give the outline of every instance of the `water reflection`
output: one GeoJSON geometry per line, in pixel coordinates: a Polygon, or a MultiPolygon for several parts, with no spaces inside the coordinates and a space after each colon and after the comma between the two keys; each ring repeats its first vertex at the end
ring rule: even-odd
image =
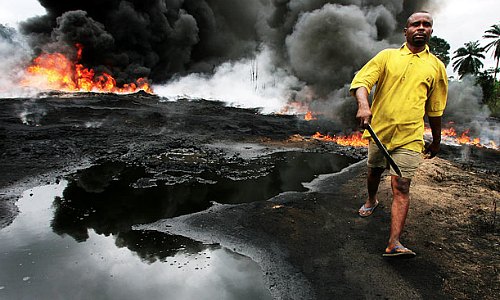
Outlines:
{"type": "Polygon", "coordinates": [[[167,172],[155,177],[145,172],[143,168],[127,166],[121,163],[106,163],[78,172],[65,189],[62,197],[57,197],[54,203],[56,209],[52,227],[56,233],[69,235],[78,241],[85,241],[88,237],[87,229],[91,228],[100,234],[112,234],[120,236],[125,244],[134,245],[138,243],[134,234],[129,233],[131,225],[149,223],[162,219],[200,211],[209,207],[212,201],[225,204],[232,204],[266,200],[284,191],[306,191],[301,183],[310,181],[318,174],[337,172],[353,163],[354,159],[339,155],[324,153],[286,152],[277,153],[251,161],[230,161],[224,164],[220,164],[217,170],[201,167],[191,173],[171,169],[167,172]]]}
{"type": "Polygon", "coordinates": [[[260,268],[249,259],[214,245],[206,245],[186,238],[153,231],[132,231],[131,226],[204,210],[210,206],[212,201],[229,204],[266,200],[284,191],[304,191],[303,182],[309,182],[318,174],[337,172],[356,161],[340,155],[320,153],[286,152],[249,160],[233,159],[223,163],[191,164],[184,168],[182,160],[176,160],[176,167],[165,165],[166,171],[159,174],[148,174],[145,169],[114,162],[108,162],[80,171],[57,185],[44,186],[25,192],[18,202],[20,213],[13,223],[0,231],[0,298],[50,299],[54,298],[99,299],[119,298],[124,299],[270,299],[269,292],[264,285],[260,268]]]}
{"type": "MultiPolygon", "coordinates": [[[[134,188],[133,183],[145,175],[143,169],[136,167],[128,167],[120,163],[105,163],[79,172],[74,180],[69,181],[68,185],[63,193],[63,197],[57,197],[53,203],[56,209],[52,225],[53,230],[59,234],[67,234],[79,241],[85,241],[88,237],[87,228],[93,228],[97,233],[107,235],[128,232],[133,224],[145,223],[161,219],[203,210],[209,207],[211,203],[205,202],[206,185],[194,183],[182,183],[174,186],[168,185],[160,187],[156,186],[145,188],[134,188]]],[[[130,244],[136,244],[137,240],[131,240],[130,244]]]]}
{"type": "Polygon", "coordinates": [[[222,299],[270,299],[270,295],[264,285],[260,268],[253,262],[247,258],[213,245],[205,245],[179,237],[174,247],[167,245],[172,240],[167,235],[155,232],[134,232],[122,233],[117,236],[110,234],[99,234],[93,229],[89,229],[84,243],[67,236],[54,234],[49,225],[54,213],[53,199],[60,196],[67,185],[66,181],[56,185],[43,186],[25,192],[18,202],[20,213],[14,222],[0,231],[0,299],[7,299],[222,299]],[[135,240],[137,244],[131,245],[130,240],[135,240]],[[127,240],[126,247],[123,247],[123,240],[127,240]],[[163,255],[159,253],[164,250],[168,252],[163,255]],[[134,252],[127,249],[134,246],[134,252]]]}

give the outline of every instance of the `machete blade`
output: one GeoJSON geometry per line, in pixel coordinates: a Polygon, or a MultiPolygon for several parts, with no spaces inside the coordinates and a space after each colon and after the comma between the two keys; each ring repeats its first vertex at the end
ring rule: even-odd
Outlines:
{"type": "Polygon", "coordinates": [[[399,177],[402,177],[402,174],[399,168],[399,167],[390,155],[389,153],[378,137],[373,130],[370,124],[368,124],[367,129],[375,142],[378,148],[379,148],[399,177]]]}

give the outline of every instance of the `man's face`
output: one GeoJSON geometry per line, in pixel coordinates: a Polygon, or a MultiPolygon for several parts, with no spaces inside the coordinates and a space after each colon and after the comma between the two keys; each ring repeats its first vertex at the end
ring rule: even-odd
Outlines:
{"type": "Polygon", "coordinates": [[[432,27],[433,23],[432,17],[427,13],[415,13],[408,19],[407,26],[404,30],[406,41],[411,45],[419,47],[420,46],[424,46],[429,40],[433,31],[432,27]]]}

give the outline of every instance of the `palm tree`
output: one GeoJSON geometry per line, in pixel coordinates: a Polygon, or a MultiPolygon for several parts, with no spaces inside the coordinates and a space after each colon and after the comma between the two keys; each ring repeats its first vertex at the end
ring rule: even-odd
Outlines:
{"type": "Polygon", "coordinates": [[[461,47],[455,51],[455,56],[451,59],[455,60],[452,65],[454,71],[458,71],[459,77],[460,79],[466,74],[471,74],[476,75],[483,66],[483,64],[480,60],[486,57],[481,53],[484,52],[484,48],[480,47],[478,40],[474,42],[469,42],[464,44],[465,47],[461,47]]]}
{"type": "Polygon", "coordinates": [[[490,29],[484,32],[487,34],[483,35],[483,38],[494,39],[484,47],[485,51],[489,51],[490,49],[494,49],[493,52],[493,56],[495,60],[496,58],[496,66],[494,72],[494,77],[493,77],[496,81],[496,76],[499,65],[500,55],[500,24],[496,24],[498,25],[492,25],[490,29]]]}

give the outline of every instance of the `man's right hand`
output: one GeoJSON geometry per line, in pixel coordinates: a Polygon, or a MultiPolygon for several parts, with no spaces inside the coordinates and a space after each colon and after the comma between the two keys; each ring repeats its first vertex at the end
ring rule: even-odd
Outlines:
{"type": "Polygon", "coordinates": [[[370,123],[371,122],[372,114],[370,109],[363,109],[359,108],[357,112],[356,117],[357,118],[359,122],[359,126],[364,129],[366,129],[370,123]]]}
{"type": "Polygon", "coordinates": [[[356,88],[355,95],[358,106],[358,110],[356,116],[360,123],[359,123],[361,128],[366,129],[370,123],[371,122],[372,114],[369,103],[368,98],[368,91],[365,87],[361,87],[357,89],[356,88]]]}

